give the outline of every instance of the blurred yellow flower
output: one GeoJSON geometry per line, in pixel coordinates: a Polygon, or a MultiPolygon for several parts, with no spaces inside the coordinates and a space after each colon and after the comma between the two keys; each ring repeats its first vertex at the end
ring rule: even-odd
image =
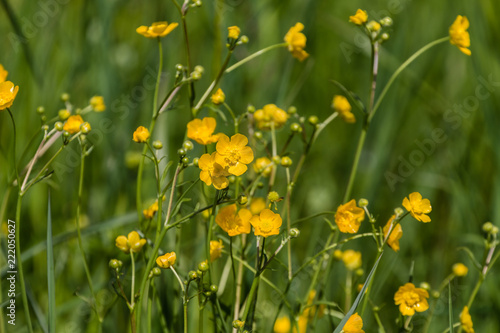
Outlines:
{"type": "Polygon", "coordinates": [[[145,143],[150,137],[150,133],[148,129],[142,126],[139,126],[133,134],[133,141],[137,142],[138,143],[145,143]]]}
{"type": "Polygon", "coordinates": [[[212,262],[221,257],[222,251],[223,247],[224,248],[222,240],[217,241],[213,240],[211,241],[210,242],[210,261],[212,262]]]}
{"type": "Polygon", "coordinates": [[[288,114],[283,110],[279,108],[274,104],[267,104],[261,109],[255,111],[254,115],[254,119],[256,120],[258,128],[265,130],[270,130],[273,124],[275,129],[281,128],[286,122],[288,118],[288,114]]]}
{"type": "Polygon", "coordinates": [[[288,45],[288,50],[293,54],[291,55],[301,61],[305,60],[309,55],[304,49],[306,46],[307,37],[301,32],[304,28],[304,25],[298,21],[295,26],[291,27],[287,33],[284,38],[285,41],[288,45]]]}
{"type": "Polygon", "coordinates": [[[200,174],[200,179],[208,186],[213,185],[216,189],[220,190],[228,187],[229,183],[227,178],[230,174],[227,170],[227,168],[223,168],[220,164],[216,162],[216,151],[211,154],[205,154],[200,157],[198,163],[198,167],[201,169],[200,174]]]}
{"type": "Polygon", "coordinates": [[[356,314],[351,315],[346,323],[343,328],[343,332],[346,333],[364,333],[363,327],[363,323],[362,318],[357,314],[359,313],[354,313],[356,314]]]}
{"type": "Polygon", "coordinates": [[[290,320],[288,316],[285,316],[278,318],[275,323],[273,329],[274,333],[289,333],[291,329],[291,324],[290,320]]]}
{"type": "Polygon", "coordinates": [[[11,81],[0,82],[0,111],[11,107],[20,87],[18,86],[14,86],[14,85],[11,81]]]}
{"type": "Polygon", "coordinates": [[[115,245],[121,250],[126,253],[128,253],[131,251],[135,253],[139,252],[146,243],[146,239],[141,239],[139,234],[135,231],[133,231],[129,233],[127,237],[122,235],[117,237],[115,241],[115,245]]]}
{"type": "Polygon", "coordinates": [[[8,75],[8,71],[5,70],[3,66],[3,65],[0,64],[0,83],[4,82],[6,79],[8,75]]]}
{"type": "Polygon", "coordinates": [[[200,144],[207,145],[218,141],[218,135],[213,135],[216,125],[216,119],[212,117],[206,117],[202,119],[197,118],[191,121],[187,125],[187,137],[194,140],[200,144]]]}
{"type": "Polygon", "coordinates": [[[462,326],[462,327],[466,333],[474,333],[473,324],[472,319],[469,313],[469,310],[467,306],[464,306],[463,310],[460,314],[460,322],[462,326]]]}
{"type": "Polygon", "coordinates": [[[69,117],[64,125],[63,130],[69,132],[70,134],[74,134],[79,132],[81,126],[84,122],[81,116],[79,115],[74,115],[69,117]]]}
{"type": "Polygon", "coordinates": [[[466,276],[468,272],[468,267],[466,266],[462,263],[457,263],[452,266],[453,275],[454,274],[461,277],[466,276]]]}
{"type": "Polygon", "coordinates": [[[267,207],[266,205],[266,201],[264,198],[260,197],[256,197],[251,200],[249,209],[253,215],[257,215],[260,214],[261,211],[267,207]]]}
{"type": "Polygon", "coordinates": [[[237,208],[236,204],[232,204],[221,208],[215,218],[216,223],[230,236],[235,236],[243,233],[248,234],[251,230],[250,220],[252,217],[252,213],[247,209],[240,209],[237,213],[237,208]]]}
{"type": "Polygon", "coordinates": [[[169,24],[165,21],[160,21],[162,22],[155,22],[150,26],[141,26],[136,29],[136,32],[144,36],[144,37],[151,38],[163,37],[167,35],[178,26],[178,23],[173,23],[169,24]]]}
{"type": "Polygon", "coordinates": [[[90,104],[94,111],[98,112],[102,112],[106,110],[106,106],[105,106],[103,97],[101,96],[93,96],[90,100],[90,104]]]}
{"type": "Polygon", "coordinates": [[[275,235],[279,234],[279,230],[282,224],[282,219],[280,215],[273,212],[269,209],[265,209],[258,215],[254,215],[250,220],[251,225],[255,228],[254,235],[259,236],[267,237],[271,235],[275,235]]]}
{"type": "Polygon", "coordinates": [[[361,254],[361,252],[355,251],[350,249],[345,251],[342,254],[342,260],[344,264],[348,270],[353,271],[361,267],[362,263],[361,254]]]}
{"type": "Polygon", "coordinates": [[[230,26],[232,27],[228,27],[228,38],[234,39],[238,39],[238,38],[240,34],[240,28],[237,26],[230,26]]]}
{"type": "Polygon", "coordinates": [[[215,161],[225,168],[232,174],[236,176],[240,176],[248,170],[246,165],[253,161],[254,157],[252,149],[247,145],[248,141],[247,137],[241,134],[235,134],[230,139],[224,134],[220,134],[216,147],[217,153],[215,156],[215,161]]]}
{"type": "Polygon", "coordinates": [[[377,22],[373,20],[369,22],[368,21],[367,27],[370,31],[375,32],[377,32],[381,27],[380,23],[377,22]]]}
{"type": "Polygon", "coordinates": [[[146,219],[152,219],[159,208],[158,201],[157,199],[152,205],[147,208],[148,209],[143,210],[143,214],[146,219]]]}
{"type": "Polygon", "coordinates": [[[395,294],[394,299],[396,305],[399,305],[399,309],[402,315],[407,316],[413,316],[415,313],[415,311],[420,312],[426,311],[429,307],[427,300],[429,296],[428,292],[424,289],[420,288],[416,288],[413,283],[407,283],[403,286],[401,286],[395,294]]]}
{"type": "Polygon", "coordinates": [[[335,95],[332,102],[332,106],[334,110],[338,112],[340,116],[345,122],[350,123],[354,123],[356,120],[354,115],[351,111],[351,106],[346,97],[345,97],[341,95],[335,95]]]}
{"type": "Polygon", "coordinates": [[[272,163],[270,159],[266,157],[262,157],[256,159],[253,165],[253,168],[256,173],[261,174],[265,177],[269,176],[272,171],[273,167],[272,163]]]}
{"type": "MultiPolygon", "coordinates": [[[[398,252],[400,248],[399,243],[399,239],[402,237],[403,233],[401,225],[399,223],[393,227],[390,235],[387,240],[387,242],[388,246],[392,248],[395,252],[398,252]]],[[[384,237],[387,237],[387,233],[389,232],[389,229],[393,221],[396,217],[397,216],[393,215],[391,217],[384,227],[383,226],[384,237]]]]}
{"type": "Polygon", "coordinates": [[[162,256],[157,257],[156,262],[159,267],[162,268],[166,269],[169,268],[175,264],[176,260],[176,253],[174,252],[170,252],[172,253],[166,253],[162,256]]]}
{"type": "Polygon", "coordinates": [[[429,199],[422,199],[422,195],[418,192],[414,192],[409,195],[409,199],[405,197],[402,203],[406,210],[410,212],[413,217],[419,221],[426,223],[431,221],[430,216],[424,215],[431,212],[432,208],[429,199]]]}
{"type": "Polygon", "coordinates": [[[223,91],[219,88],[211,97],[211,100],[213,104],[218,105],[223,104],[225,100],[225,95],[223,91]]]}
{"type": "Polygon", "coordinates": [[[450,41],[451,44],[456,46],[465,54],[470,56],[471,52],[469,48],[470,46],[470,36],[467,30],[469,27],[469,23],[468,18],[464,16],[458,15],[456,19],[449,29],[450,41]]]}
{"type": "Polygon", "coordinates": [[[356,202],[353,198],[351,201],[338,207],[335,216],[335,221],[340,231],[344,233],[354,233],[358,232],[361,223],[364,219],[365,215],[365,211],[363,209],[356,206],[356,202]]]}
{"type": "Polygon", "coordinates": [[[367,22],[368,16],[367,12],[363,10],[359,9],[358,8],[355,15],[349,17],[349,21],[357,25],[362,25],[367,22]]]}

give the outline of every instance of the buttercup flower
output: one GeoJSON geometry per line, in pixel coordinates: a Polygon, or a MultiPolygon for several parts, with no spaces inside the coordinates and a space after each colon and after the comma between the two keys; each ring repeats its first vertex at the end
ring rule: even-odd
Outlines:
{"type": "Polygon", "coordinates": [[[284,316],[277,319],[274,325],[273,331],[275,332],[273,333],[289,333],[291,329],[291,324],[290,320],[288,316],[284,316]]]}
{"type": "Polygon", "coordinates": [[[156,262],[159,267],[162,268],[166,269],[169,268],[175,264],[176,260],[176,253],[174,252],[170,252],[172,253],[166,253],[162,256],[157,257],[156,262]]]}
{"type": "Polygon", "coordinates": [[[228,27],[228,38],[234,39],[238,39],[238,38],[240,34],[240,28],[237,26],[230,26],[232,27],[228,27]]]}
{"type": "MultiPolygon", "coordinates": [[[[388,246],[392,248],[395,252],[398,252],[400,248],[399,243],[399,239],[402,237],[403,233],[402,228],[400,223],[399,223],[393,227],[390,235],[387,240],[387,242],[388,246]]],[[[393,221],[396,217],[397,216],[393,215],[391,217],[384,227],[383,226],[384,237],[387,237],[387,233],[389,232],[389,229],[393,221]]]]}
{"type": "Polygon", "coordinates": [[[287,33],[284,38],[285,41],[288,45],[288,50],[293,54],[291,55],[301,61],[305,60],[309,55],[304,49],[306,47],[306,43],[307,37],[301,32],[304,28],[304,25],[298,21],[295,26],[291,27],[287,33]]]}
{"type": "Polygon", "coordinates": [[[460,314],[460,320],[462,327],[466,333],[474,333],[473,324],[471,317],[469,313],[469,310],[467,306],[464,306],[463,310],[460,314]]]}
{"type": "Polygon", "coordinates": [[[466,266],[462,263],[457,263],[452,266],[452,270],[455,275],[458,276],[462,277],[467,275],[468,271],[468,267],[466,266]]]}
{"type": "Polygon", "coordinates": [[[247,137],[241,134],[235,134],[230,139],[224,134],[220,134],[216,147],[217,153],[215,156],[215,162],[219,163],[223,167],[228,169],[228,172],[236,176],[242,175],[247,169],[246,165],[253,161],[254,157],[252,149],[247,145],[248,141],[247,137]]]}
{"type": "Polygon", "coordinates": [[[274,104],[267,104],[261,109],[255,111],[254,115],[254,119],[256,120],[258,128],[265,130],[270,130],[273,124],[275,129],[281,128],[286,122],[288,118],[288,114],[283,110],[279,108],[274,104]]]}
{"type": "Polygon", "coordinates": [[[178,23],[173,23],[169,24],[165,21],[160,21],[162,22],[155,22],[150,26],[141,26],[136,29],[136,32],[144,36],[144,37],[151,38],[163,37],[167,35],[178,26],[178,23]]]}
{"type": "Polygon", "coordinates": [[[106,106],[105,106],[103,97],[101,96],[93,96],[90,100],[90,104],[94,111],[98,112],[102,112],[106,110],[106,106]]]}
{"type": "Polygon", "coordinates": [[[212,117],[206,117],[202,119],[197,118],[191,121],[187,125],[187,137],[194,140],[200,144],[207,145],[218,141],[218,135],[213,135],[216,125],[216,119],[212,117]]]}
{"type": "Polygon", "coordinates": [[[252,214],[249,210],[245,209],[240,209],[237,213],[237,208],[236,204],[232,204],[221,208],[215,218],[216,223],[230,236],[235,236],[243,233],[248,234],[251,230],[250,219],[252,218],[252,214]]]}
{"type": "Polygon", "coordinates": [[[209,154],[205,154],[200,157],[198,164],[199,168],[201,169],[200,174],[200,179],[208,186],[213,184],[215,188],[219,190],[228,187],[229,183],[227,177],[231,174],[216,161],[216,152],[209,154]]]}
{"type": "Polygon", "coordinates": [[[365,215],[365,211],[363,209],[356,206],[356,202],[353,198],[351,201],[338,207],[335,216],[335,221],[340,231],[344,233],[356,233],[359,229],[361,223],[364,219],[365,215]]]}
{"type": "MultiPolygon", "coordinates": [[[[11,107],[20,87],[18,86],[14,86],[13,82],[8,81],[2,82],[0,79],[0,111],[11,107]]],[[[8,74],[5,74],[5,78],[6,76],[8,74]]]]}
{"type": "Polygon", "coordinates": [[[216,105],[219,105],[224,103],[225,99],[225,95],[223,91],[219,88],[211,97],[211,101],[216,105]]]}
{"type": "Polygon", "coordinates": [[[152,219],[159,208],[158,204],[158,200],[156,200],[153,204],[146,209],[143,210],[143,214],[146,219],[152,219]]]}
{"type": "Polygon", "coordinates": [[[269,176],[273,168],[273,167],[272,163],[270,159],[266,157],[262,157],[256,159],[253,165],[254,171],[261,174],[265,177],[269,176]]]}
{"type": "Polygon", "coordinates": [[[74,134],[79,132],[80,131],[80,127],[84,122],[81,116],[79,115],[74,115],[69,117],[64,125],[63,130],[69,132],[70,134],[74,134]]]}
{"type": "Polygon", "coordinates": [[[429,296],[428,292],[424,289],[420,288],[416,288],[413,283],[406,283],[405,285],[400,287],[396,293],[394,297],[395,304],[399,305],[399,309],[402,315],[406,316],[410,316],[414,315],[415,311],[420,312],[426,311],[429,307],[427,300],[429,296]]]}
{"type": "Polygon", "coordinates": [[[138,143],[145,143],[150,137],[150,133],[148,129],[142,126],[139,126],[133,134],[133,141],[137,142],[138,143]]]}
{"type": "Polygon", "coordinates": [[[122,235],[117,237],[115,241],[115,245],[121,250],[126,253],[128,253],[131,251],[135,253],[139,252],[146,243],[146,239],[141,239],[139,234],[135,231],[133,231],[129,233],[127,237],[126,237],[122,235]]]}
{"type": "Polygon", "coordinates": [[[266,237],[279,234],[279,230],[282,224],[282,219],[280,215],[273,212],[269,209],[265,209],[258,215],[253,216],[250,220],[251,225],[255,228],[254,234],[257,236],[261,236],[266,237]]]}
{"type": "Polygon", "coordinates": [[[430,217],[424,214],[430,213],[432,209],[429,199],[422,199],[422,195],[418,192],[414,192],[409,195],[409,199],[405,197],[402,203],[406,210],[410,212],[413,217],[419,221],[426,223],[431,221],[430,217]]]}
{"type": "Polygon", "coordinates": [[[358,9],[355,15],[349,17],[349,21],[357,25],[361,25],[367,22],[368,16],[367,12],[363,10],[359,9],[358,9]]]}
{"type": "Polygon", "coordinates": [[[213,240],[211,241],[210,242],[210,261],[212,262],[219,258],[220,257],[222,253],[222,249],[224,248],[222,240],[217,241],[213,240]]]}
{"type": "Polygon", "coordinates": [[[6,79],[8,75],[8,70],[7,72],[1,64],[0,65],[0,83],[4,82],[6,79]]]}
{"type": "Polygon", "coordinates": [[[256,197],[251,200],[249,208],[253,216],[254,215],[257,215],[268,206],[266,206],[266,201],[264,198],[260,197],[256,197]]]}
{"type": "Polygon", "coordinates": [[[354,123],[356,120],[354,115],[351,111],[351,106],[346,97],[345,97],[341,95],[335,95],[332,102],[332,106],[334,110],[338,112],[340,117],[346,122],[349,123],[354,123]]]}
{"type": "Polygon", "coordinates": [[[471,52],[469,48],[470,46],[470,36],[467,30],[469,26],[469,20],[464,16],[458,15],[456,19],[449,29],[450,43],[457,46],[463,53],[470,56],[471,52]]]}
{"type": "Polygon", "coordinates": [[[361,256],[361,252],[355,251],[350,249],[345,251],[342,254],[342,260],[348,270],[353,271],[361,267],[362,263],[361,256]]]}
{"type": "Polygon", "coordinates": [[[363,327],[363,323],[362,318],[357,314],[359,313],[354,313],[356,314],[351,315],[346,323],[343,328],[343,332],[346,333],[364,333],[363,327]]]}

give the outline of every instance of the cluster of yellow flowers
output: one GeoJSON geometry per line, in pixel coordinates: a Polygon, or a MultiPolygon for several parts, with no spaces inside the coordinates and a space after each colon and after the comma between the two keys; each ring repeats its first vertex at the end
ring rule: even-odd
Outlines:
{"type": "Polygon", "coordinates": [[[283,110],[279,108],[274,104],[267,104],[261,109],[257,110],[254,114],[254,118],[257,123],[258,128],[264,130],[271,130],[272,128],[277,129],[282,127],[286,122],[288,118],[288,114],[283,110]]]}

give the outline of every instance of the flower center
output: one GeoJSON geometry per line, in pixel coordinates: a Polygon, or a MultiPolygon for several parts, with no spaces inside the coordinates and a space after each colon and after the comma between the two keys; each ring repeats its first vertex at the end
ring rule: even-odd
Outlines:
{"type": "Polygon", "coordinates": [[[414,292],[408,292],[404,294],[404,298],[405,302],[408,306],[412,307],[419,302],[420,298],[418,294],[414,292]]]}

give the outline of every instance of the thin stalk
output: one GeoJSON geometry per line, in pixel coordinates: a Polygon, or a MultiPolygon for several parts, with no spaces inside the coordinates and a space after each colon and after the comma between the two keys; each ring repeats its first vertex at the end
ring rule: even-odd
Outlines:
{"type": "Polygon", "coordinates": [[[261,55],[273,49],[288,46],[288,44],[286,43],[278,43],[280,44],[275,44],[267,47],[254,53],[247,57],[236,63],[224,71],[227,73],[229,73],[247,62],[248,62],[261,55]]]}
{"type": "Polygon", "coordinates": [[[63,150],[67,145],[62,145],[58,150],[51,158],[43,167],[35,177],[32,181],[28,182],[24,188],[21,188],[21,193],[25,194],[31,187],[33,185],[39,180],[42,174],[55,159],[63,150]]]}
{"type": "MultiPolygon", "coordinates": [[[[243,234],[241,236],[241,249],[242,247],[241,255],[241,259],[239,262],[238,271],[238,275],[235,281],[236,290],[235,291],[235,299],[234,310],[233,321],[238,319],[239,318],[240,306],[241,292],[242,288],[243,272],[243,268],[244,254],[245,254],[243,250],[245,248],[246,236],[247,235],[243,234]]],[[[237,328],[233,328],[233,333],[237,332],[237,328]]]]}
{"type": "Polygon", "coordinates": [[[131,264],[132,275],[131,288],[130,305],[131,311],[132,313],[135,305],[135,262],[133,252],[134,251],[130,250],[131,264]]]}

